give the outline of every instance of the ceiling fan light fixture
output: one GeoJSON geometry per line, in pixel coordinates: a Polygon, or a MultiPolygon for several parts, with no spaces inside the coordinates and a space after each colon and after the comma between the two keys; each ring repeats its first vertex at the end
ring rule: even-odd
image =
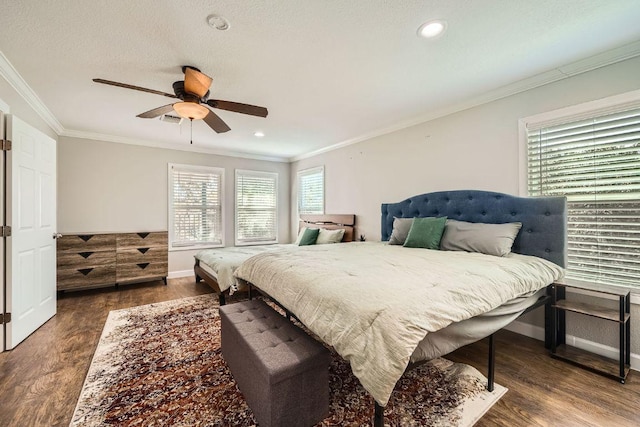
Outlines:
{"type": "Polygon", "coordinates": [[[179,102],[174,104],[173,103],[173,108],[179,116],[184,118],[191,119],[203,119],[209,113],[209,109],[199,104],[192,102],[179,102]]]}
{"type": "Polygon", "coordinates": [[[446,28],[446,22],[439,20],[433,20],[423,23],[418,29],[417,34],[421,37],[431,39],[437,38],[443,34],[446,28]]]}

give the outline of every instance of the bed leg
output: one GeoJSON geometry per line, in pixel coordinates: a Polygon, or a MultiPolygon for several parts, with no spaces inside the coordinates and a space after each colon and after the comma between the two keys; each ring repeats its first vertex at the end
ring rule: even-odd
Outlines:
{"type": "Polygon", "coordinates": [[[219,295],[219,304],[220,306],[224,306],[226,303],[226,301],[224,293],[220,292],[219,295]]]}
{"type": "Polygon", "coordinates": [[[384,407],[380,406],[376,401],[375,403],[374,413],[373,426],[376,427],[384,427],[384,407]]]}
{"type": "Polygon", "coordinates": [[[488,379],[487,390],[491,393],[494,389],[494,385],[495,363],[495,351],[494,334],[489,335],[489,348],[488,371],[488,379]]]}

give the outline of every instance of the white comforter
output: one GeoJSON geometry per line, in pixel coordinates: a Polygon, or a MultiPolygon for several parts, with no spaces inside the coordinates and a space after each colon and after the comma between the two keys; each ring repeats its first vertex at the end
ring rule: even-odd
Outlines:
{"type": "Polygon", "coordinates": [[[249,246],[229,247],[201,250],[195,254],[195,258],[212,269],[216,274],[216,279],[221,292],[223,292],[229,289],[231,294],[238,290],[238,285],[233,274],[237,267],[247,259],[254,255],[264,252],[278,249],[289,248],[296,248],[297,246],[289,244],[276,244],[272,245],[259,245],[249,246]]]}
{"type": "Polygon", "coordinates": [[[544,287],[563,276],[563,270],[553,263],[534,257],[511,254],[502,258],[483,254],[407,248],[379,243],[352,243],[345,245],[310,246],[298,251],[272,251],[251,257],[236,270],[236,277],[252,283],[277,300],[300,319],[310,330],[331,346],[345,359],[350,361],[353,372],[365,388],[380,405],[386,405],[396,383],[403,373],[414,350],[427,333],[439,330],[454,322],[458,322],[489,311],[516,297],[544,287]]]}

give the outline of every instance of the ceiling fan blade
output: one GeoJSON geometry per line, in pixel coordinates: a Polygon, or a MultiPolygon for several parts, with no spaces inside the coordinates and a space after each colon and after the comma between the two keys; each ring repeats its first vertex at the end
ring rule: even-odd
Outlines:
{"type": "Polygon", "coordinates": [[[226,123],[217,115],[213,111],[209,111],[209,113],[203,119],[207,124],[210,127],[217,133],[223,133],[229,131],[230,129],[226,123]]]}
{"type": "Polygon", "coordinates": [[[172,98],[178,98],[174,94],[170,94],[165,92],[155,90],[141,87],[127,84],[113,81],[97,78],[92,80],[95,82],[115,86],[130,89],[136,90],[149,93],[155,94],[172,98]]]}
{"type": "Polygon", "coordinates": [[[184,88],[186,92],[197,95],[198,97],[203,98],[207,93],[212,82],[211,78],[197,70],[191,67],[186,66],[184,69],[185,75],[184,84],[184,88]]]}
{"type": "Polygon", "coordinates": [[[162,106],[137,115],[137,117],[142,118],[154,118],[170,112],[174,110],[173,108],[173,104],[167,104],[169,105],[162,106]]]}
{"type": "Polygon", "coordinates": [[[267,117],[268,111],[266,108],[247,104],[233,102],[220,100],[208,100],[207,103],[211,107],[234,112],[256,116],[263,117],[267,117]]]}

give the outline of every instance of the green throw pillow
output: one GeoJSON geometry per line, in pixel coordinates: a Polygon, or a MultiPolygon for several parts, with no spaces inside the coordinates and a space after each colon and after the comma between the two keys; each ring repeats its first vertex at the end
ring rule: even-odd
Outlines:
{"type": "Polygon", "coordinates": [[[319,234],[319,229],[317,229],[307,228],[304,232],[300,241],[298,244],[300,246],[313,245],[315,244],[319,234]]]}
{"type": "Polygon", "coordinates": [[[441,240],[445,227],[447,217],[427,217],[423,218],[414,218],[413,222],[403,246],[405,247],[434,249],[439,249],[441,240]]]}

